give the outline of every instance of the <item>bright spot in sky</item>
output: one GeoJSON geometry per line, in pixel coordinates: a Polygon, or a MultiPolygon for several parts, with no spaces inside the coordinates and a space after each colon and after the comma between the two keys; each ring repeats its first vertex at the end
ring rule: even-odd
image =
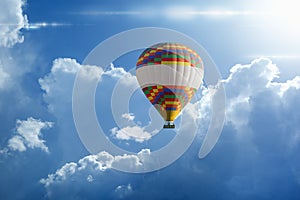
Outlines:
{"type": "Polygon", "coordinates": [[[244,11],[224,10],[217,10],[219,9],[211,10],[195,10],[194,8],[188,7],[172,7],[167,9],[166,9],[165,13],[168,18],[179,19],[190,19],[199,16],[219,16],[224,17],[240,15],[249,15],[254,14],[250,11],[244,11]]]}
{"type": "Polygon", "coordinates": [[[165,13],[168,18],[175,19],[190,19],[194,16],[190,13],[194,12],[192,8],[188,7],[170,7],[172,8],[167,8],[165,12],[165,13]]]}
{"type": "Polygon", "coordinates": [[[203,8],[201,9],[193,7],[185,6],[187,7],[170,7],[166,9],[163,13],[169,18],[174,19],[185,20],[203,16],[212,17],[220,17],[241,16],[256,17],[263,22],[268,26],[273,26],[280,29],[280,32],[284,33],[288,33],[288,35],[293,35],[300,32],[300,25],[299,21],[300,17],[300,10],[299,12],[300,5],[300,1],[296,0],[271,0],[273,1],[268,1],[257,4],[247,10],[238,10],[232,9],[228,10],[220,8],[213,9],[209,9],[203,8]]]}
{"type": "Polygon", "coordinates": [[[271,22],[272,23],[280,27],[282,32],[286,32],[290,34],[300,33],[300,22],[299,24],[300,14],[299,10],[300,6],[300,1],[294,0],[275,0],[266,7],[266,14],[271,22]]]}

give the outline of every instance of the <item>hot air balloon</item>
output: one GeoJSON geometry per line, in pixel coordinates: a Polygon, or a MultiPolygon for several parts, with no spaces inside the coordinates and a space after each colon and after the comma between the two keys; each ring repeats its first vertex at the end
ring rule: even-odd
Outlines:
{"type": "Polygon", "coordinates": [[[148,99],[164,119],[165,123],[164,128],[175,128],[174,121],[185,106],[191,99],[200,86],[202,82],[204,71],[203,63],[199,55],[195,51],[184,45],[173,43],[159,43],[144,50],[142,54],[139,57],[136,66],[136,76],[140,86],[148,99]]]}

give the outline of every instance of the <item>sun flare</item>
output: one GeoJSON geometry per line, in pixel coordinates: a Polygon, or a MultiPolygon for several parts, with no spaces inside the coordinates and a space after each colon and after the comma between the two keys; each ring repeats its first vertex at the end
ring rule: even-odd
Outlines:
{"type": "Polygon", "coordinates": [[[300,16],[299,5],[300,7],[300,2],[296,0],[284,0],[286,1],[280,0],[275,0],[277,1],[273,1],[269,8],[267,8],[267,12],[268,14],[271,19],[272,23],[275,23],[280,26],[283,30],[284,31],[291,33],[299,33],[300,31],[300,21],[299,23],[300,16]]]}

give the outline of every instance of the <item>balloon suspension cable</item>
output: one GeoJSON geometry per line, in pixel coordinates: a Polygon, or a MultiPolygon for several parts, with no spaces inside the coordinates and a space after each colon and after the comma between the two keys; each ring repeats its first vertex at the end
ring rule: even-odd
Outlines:
{"type": "Polygon", "coordinates": [[[175,128],[175,125],[173,121],[166,121],[163,127],[164,128],[175,128]]]}

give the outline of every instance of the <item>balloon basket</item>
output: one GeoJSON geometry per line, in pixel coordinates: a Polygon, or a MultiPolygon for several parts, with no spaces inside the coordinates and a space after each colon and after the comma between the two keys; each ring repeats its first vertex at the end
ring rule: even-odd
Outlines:
{"type": "Polygon", "coordinates": [[[175,128],[175,124],[172,122],[168,121],[164,124],[163,128],[170,129],[175,128]]]}

